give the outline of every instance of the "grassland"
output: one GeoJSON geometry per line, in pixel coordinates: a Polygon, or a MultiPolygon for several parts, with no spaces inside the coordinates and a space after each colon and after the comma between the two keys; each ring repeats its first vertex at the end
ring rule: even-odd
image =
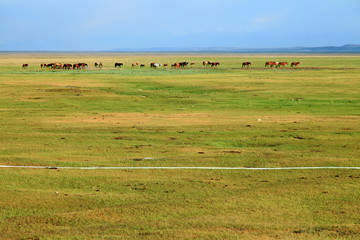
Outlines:
{"type": "MultiPolygon", "coordinates": [[[[298,55],[175,54],[55,53],[1,53],[0,58],[0,165],[78,166],[200,166],[249,167],[360,166],[359,142],[360,138],[360,56],[298,55]],[[72,63],[85,61],[91,66],[86,70],[40,70],[40,64],[50,62],[72,63]],[[195,65],[182,69],[162,68],[153,70],[148,67],[150,62],[171,63],[181,61],[195,62],[195,65]],[[299,68],[264,69],[264,61],[301,61],[299,68]],[[201,64],[203,60],[217,61],[222,64],[217,68],[204,68],[201,64]],[[250,69],[241,69],[242,61],[252,61],[250,69]],[[146,64],[146,68],[132,68],[133,61],[146,64]],[[97,60],[104,64],[103,69],[95,69],[92,65],[97,60]],[[114,62],[124,62],[123,69],[113,69],[114,62]],[[22,63],[28,63],[30,68],[22,69],[22,63]]],[[[257,171],[205,170],[98,170],[14,169],[2,168],[0,172],[0,236],[5,239],[237,239],[356,239],[360,238],[359,198],[360,173],[355,170],[313,170],[257,171]]]]}

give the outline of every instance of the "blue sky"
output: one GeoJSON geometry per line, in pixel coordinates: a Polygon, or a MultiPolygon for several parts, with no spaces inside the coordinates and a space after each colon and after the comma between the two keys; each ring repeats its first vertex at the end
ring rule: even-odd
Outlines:
{"type": "Polygon", "coordinates": [[[97,51],[124,48],[174,47],[182,48],[193,47],[237,47],[246,48],[291,47],[304,46],[308,47],[325,46],[338,46],[351,43],[360,44],[360,0],[300,0],[296,1],[244,0],[182,0],[178,1],[160,0],[95,0],[62,0],[58,1],[40,0],[0,0],[0,51],[97,51]]]}

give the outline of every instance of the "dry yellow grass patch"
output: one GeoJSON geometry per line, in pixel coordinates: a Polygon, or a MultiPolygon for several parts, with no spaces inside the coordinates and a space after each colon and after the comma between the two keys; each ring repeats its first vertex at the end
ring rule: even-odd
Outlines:
{"type": "Polygon", "coordinates": [[[213,118],[206,114],[197,113],[185,114],[165,114],[143,113],[105,113],[92,116],[81,116],[77,117],[65,118],[58,120],[47,120],[47,122],[60,123],[79,123],[102,124],[119,124],[123,126],[131,126],[140,124],[144,125],[163,126],[168,126],[195,125],[199,125],[210,124],[213,118]]]}
{"type": "Polygon", "coordinates": [[[100,113],[96,115],[86,116],[65,117],[58,119],[45,119],[44,122],[53,123],[73,123],[77,124],[81,123],[94,124],[104,124],[128,126],[138,125],[157,126],[179,126],[202,125],[224,124],[227,125],[259,124],[274,123],[301,123],[328,122],[345,121],[351,123],[355,123],[360,121],[360,117],[356,116],[318,116],[300,115],[280,116],[276,115],[256,116],[248,116],[224,114],[218,113],[179,113],[171,114],[149,113],[100,113]]]}

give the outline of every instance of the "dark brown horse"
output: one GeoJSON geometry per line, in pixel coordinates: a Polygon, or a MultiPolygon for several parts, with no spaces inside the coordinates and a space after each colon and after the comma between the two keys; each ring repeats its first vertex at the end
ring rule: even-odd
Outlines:
{"type": "Polygon", "coordinates": [[[242,67],[246,67],[244,66],[249,67],[251,64],[251,62],[243,62],[242,65],[242,67]]]}
{"type": "Polygon", "coordinates": [[[115,63],[115,68],[119,68],[123,66],[123,63],[115,63]]]}
{"type": "Polygon", "coordinates": [[[63,70],[64,69],[70,70],[72,68],[72,64],[64,64],[63,66],[63,70]]]}
{"type": "Polygon", "coordinates": [[[214,66],[216,67],[221,64],[218,62],[211,62],[211,67],[215,67],[214,66]]]}
{"type": "Polygon", "coordinates": [[[87,65],[89,64],[84,63],[79,63],[77,64],[81,67],[80,68],[84,69],[89,66],[87,65]]]}
{"type": "Polygon", "coordinates": [[[300,64],[300,62],[292,62],[291,65],[291,67],[296,66],[300,64]]]}
{"type": "Polygon", "coordinates": [[[30,65],[27,64],[24,64],[23,63],[22,68],[26,68],[30,65]]]}
{"type": "Polygon", "coordinates": [[[190,63],[186,62],[181,62],[179,63],[180,67],[185,67],[190,63]]]}

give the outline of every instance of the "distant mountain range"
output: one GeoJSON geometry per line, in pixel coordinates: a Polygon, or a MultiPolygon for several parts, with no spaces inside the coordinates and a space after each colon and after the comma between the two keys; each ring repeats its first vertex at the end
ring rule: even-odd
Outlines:
{"type": "Polygon", "coordinates": [[[360,53],[360,44],[348,44],[341,46],[335,46],[313,47],[301,47],[279,48],[250,48],[228,47],[217,47],[195,48],[179,48],[165,47],[143,48],[120,48],[109,50],[110,52],[114,51],[114,52],[118,51],[125,52],[213,52],[236,53],[360,53]]]}

